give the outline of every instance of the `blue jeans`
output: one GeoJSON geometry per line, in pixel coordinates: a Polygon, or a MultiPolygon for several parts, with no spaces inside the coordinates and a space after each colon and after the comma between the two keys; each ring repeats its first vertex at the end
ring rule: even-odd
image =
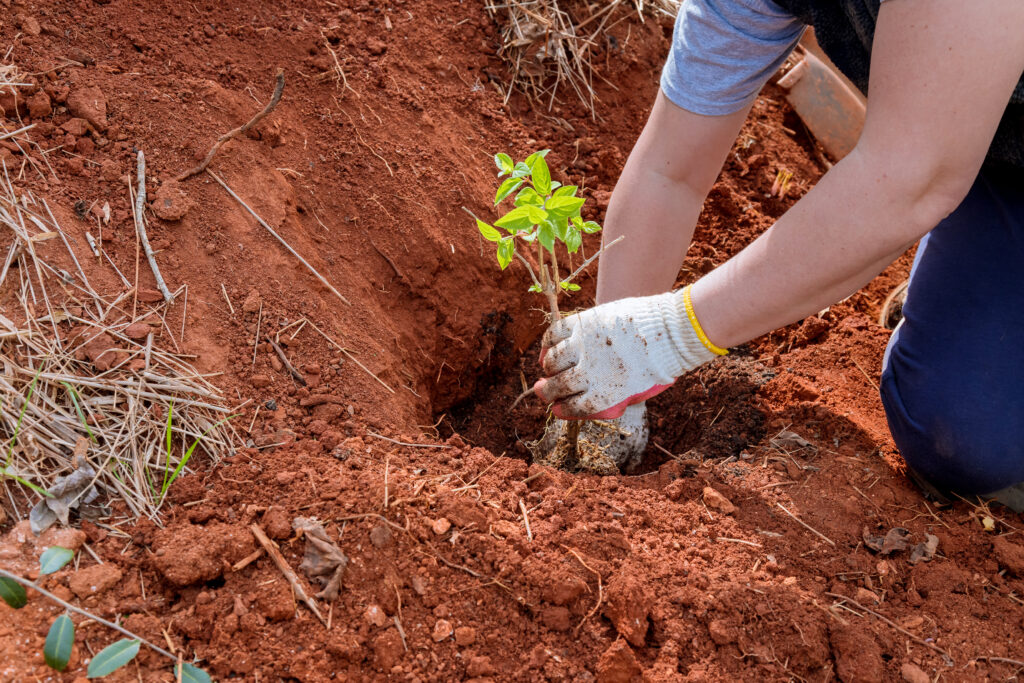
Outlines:
{"type": "Polygon", "coordinates": [[[907,464],[938,489],[969,495],[984,495],[1024,481],[1024,173],[983,169],[964,202],[921,241],[912,270],[902,321],[893,334],[883,360],[881,395],[893,438],[907,464]]]}

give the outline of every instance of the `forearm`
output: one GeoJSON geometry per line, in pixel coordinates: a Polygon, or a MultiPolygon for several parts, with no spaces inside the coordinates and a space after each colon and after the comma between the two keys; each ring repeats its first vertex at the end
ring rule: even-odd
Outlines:
{"type": "Polygon", "coordinates": [[[867,155],[854,153],[837,165],[776,224],[736,256],[696,283],[692,291],[694,309],[710,339],[719,346],[734,346],[815,313],[859,290],[940,220],[943,212],[925,199],[914,201],[915,190],[893,179],[867,155]]]}
{"type": "Polygon", "coordinates": [[[700,116],[680,109],[659,92],[648,123],[633,149],[616,186],[606,215],[603,234],[605,245],[621,236],[626,238],[601,257],[597,291],[597,304],[629,297],[667,292],[673,285],[690,243],[705,198],[718,175],[725,158],[746,115],[746,110],[726,116],[700,116]]]}

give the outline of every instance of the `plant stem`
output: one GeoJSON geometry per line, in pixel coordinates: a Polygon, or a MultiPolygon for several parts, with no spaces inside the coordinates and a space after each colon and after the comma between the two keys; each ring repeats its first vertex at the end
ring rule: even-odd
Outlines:
{"type": "Polygon", "coordinates": [[[138,635],[133,633],[114,623],[94,615],[63,600],[42,588],[35,583],[0,568],[0,576],[10,579],[36,591],[68,610],[115,630],[131,638],[139,641],[155,651],[167,657],[173,661],[178,663],[178,657],[155,645],[138,635]]]}
{"type": "Polygon", "coordinates": [[[565,283],[569,283],[576,277],[595,260],[606,251],[619,242],[626,236],[621,234],[620,236],[608,244],[603,246],[590,257],[585,260],[576,270],[563,281],[565,283]]]}

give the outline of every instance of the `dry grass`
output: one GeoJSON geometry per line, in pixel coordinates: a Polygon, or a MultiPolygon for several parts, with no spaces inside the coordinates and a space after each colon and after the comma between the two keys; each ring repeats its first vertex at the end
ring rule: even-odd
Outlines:
{"type": "Polygon", "coordinates": [[[607,43],[607,31],[629,16],[637,16],[642,22],[646,14],[675,16],[681,0],[613,0],[603,3],[569,2],[561,0],[498,0],[487,5],[487,9],[503,25],[500,55],[507,61],[512,72],[512,82],[504,89],[506,102],[514,89],[522,92],[532,103],[551,109],[563,84],[593,112],[596,98],[593,86],[594,76],[601,77],[595,70],[592,60],[595,50],[607,43]]]}
{"type": "Polygon", "coordinates": [[[166,304],[150,309],[140,303],[134,307],[132,288],[115,296],[102,296],[92,288],[72,247],[44,200],[14,188],[5,165],[0,180],[0,245],[0,295],[3,305],[0,321],[0,439],[0,486],[13,514],[20,519],[58,479],[87,463],[96,472],[92,488],[108,501],[123,500],[132,516],[146,516],[156,520],[170,479],[187,469],[188,456],[202,451],[215,461],[231,447],[236,435],[226,420],[230,413],[216,387],[193,369],[184,357],[158,347],[152,333],[139,342],[125,336],[125,328],[143,316],[173,342],[173,336],[164,319],[166,304]],[[99,335],[109,347],[114,366],[102,371],[88,357],[85,346],[99,335]],[[70,257],[65,262],[73,272],[62,269],[55,260],[64,260],[62,246],[70,257]],[[39,251],[52,255],[48,261],[39,251]]]}

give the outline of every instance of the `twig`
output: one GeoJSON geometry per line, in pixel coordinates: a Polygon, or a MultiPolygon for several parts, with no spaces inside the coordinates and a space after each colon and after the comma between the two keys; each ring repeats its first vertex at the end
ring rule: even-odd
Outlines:
{"type": "Polygon", "coordinates": [[[302,375],[297,370],[290,361],[279,344],[268,335],[265,338],[267,342],[271,344],[272,347],[293,378],[302,386],[306,386],[307,383],[302,375]]]}
{"type": "Polygon", "coordinates": [[[65,601],[37,585],[33,582],[22,578],[5,570],[0,569],[0,575],[34,590],[68,610],[78,614],[139,641],[155,651],[169,658],[173,661],[178,661],[178,657],[114,623],[94,615],[65,601]]]}
{"type": "Polygon", "coordinates": [[[350,306],[353,305],[341,293],[328,282],[326,278],[322,275],[311,265],[294,249],[267,223],[227,185],[215,173],[208,169],[205,171],[212,177],[237,201],[273,236],[294,256],[309,270],[334,294],[345,303],[350,306]]]}
{"type": "Polygon", "coordinates": [[[997,662],[1010,664],[1018,666],[1024,667],[1024,661],[1001,657],[993,656],[977,656],[972,659],[975,660],[984,660],[992,662],[997,662]]]}
{"type": "Polygon", "coordinates": [[[5,140],[19,134],[27,131],[34,128],[37,124],[31,124],[24,127],[14,131],[2,134],[0,134],[0,141],[5,140]]]}
{"type": "Polygon", "coordinates": [[[596,259],[606,251],[619,242],[626,236],[621,234],[619,237],[601,248],[591,256],[584,261],[573,273],[563,280],[561,282],[569,283],[576,277],[596,259]]]}
{"type": "Polygon", "coordinates": [[[512,412],[519,403],[526,397],[532,395],[536,393],[533,387],[530,387],[518,395],[511,406],[509,407],[508,412],[512,412]]]}
{"type": "Polygon", "coordinates": [[[233,317],[235,315],[235,311],[233,307],[232,303],[226,291],[226,289],[223,283],[221,283],[221,290],[225,300],[229,307],[230,312],[233,317]]]}
{"type": "Polygon", "coordinates": [[[776,502],[777,506],[781,509],[788,515],[804,527],[834,547],[836,546],[836,543],[801,520],[787,509],[780,503],[776,502]]]}
{"type": "Polygon", "coordinates": [[[232,566],[232,571],[237,572],[254,562],[262,556],[263,556],[265,552],[263,548],[261,547],[232,566]]]}
{"type": "Polygon", "coordinates": [[[532,530],[530,524],[528,517],[528,512],[525,506],[525,503],[521,497],[519,500],[519,507],[522,513],[525,527],[527,534],[528,540],[532,542],[533,538],[532,530]]]}
{"type": "Polygon", "coordinates": [[[598,599],[594,606],[580,622],[574,631],[574,635],[577,635],[585,622],[595,614],[597,613],[603,601],[603,584],[601,574],[585,563],[577,551],[564,545],[561,546],[573,555],[580,563],[583,567],[597,576],[598,584],[598,599]]]}
{"type": "Polygon", "coordinates": [[[169,303],[173,300],[173,296],[170,292],[161,274],[146,232],[144,214],[144,208],[146,199],[145,176],[145,159],[143,151],[139,150],[137,157],[137,190],[134,209],[136,225],[145,254],[155,277],[157,287],[164,298],[165,302],[169,303]]]}
{"type": "Polygon", "coordinates": [[[942,655],[949,666],[953,665],[954,661],[947,651],[932,643],[920,638],[907,630],[903,628],[884,616],[862,605],[858,602],[844,595],[826,592],[825,595],[847,602],[869,614],[877,618],[891,627],[919,644],[934,650],[942,655]]]}
{"type": "Polygon", "coordinates": [[[305,591],[294,572],[283,557],[275,544],[266,535],[260,526],[255,523],[249,526],[253,534],[269,555],[291,586],[296,596],[305,603],[321,623],[326,627],[326,622],[316,603],[305,591]]]}
{"type": "Polygon", "coordinates": [[[857,368],[865,377],[874,388],[877,392],[879,390],[879,386],[875,380],[868,374],[856,359],[851,358],[852,362],[854,363],[857,368]]]}
{"type": "Polygon", "coordinates": [[[730,542],[748,545],[752,547],[760,548],[763,547],[761,544],[754,542],[742,539],[733,538],[725,537],[718,537],[714,540],[719,541],[730,542]]]}
{"type": "Polygon", "coordinates": [[[239,134],[245,133],[276,108],[281,98],[285,84],[284,73],[283,69],[278,69],[276,76],[276,85],[271,99],[263,110],[254,116],[249,122],[221,136],[214,144],[203,161],[191,169],[178,176],[176,180],[180,182],[206,170],[216,153],[222,145],[239,134]]]}
{"type": "Polygon", "coordinates": [[[385,466],[384,471],[384,491],[383,510],[386,511],[388,507],[389,501],[389,463],[390,465],[389,458],[386,458],[385,466]]]}

